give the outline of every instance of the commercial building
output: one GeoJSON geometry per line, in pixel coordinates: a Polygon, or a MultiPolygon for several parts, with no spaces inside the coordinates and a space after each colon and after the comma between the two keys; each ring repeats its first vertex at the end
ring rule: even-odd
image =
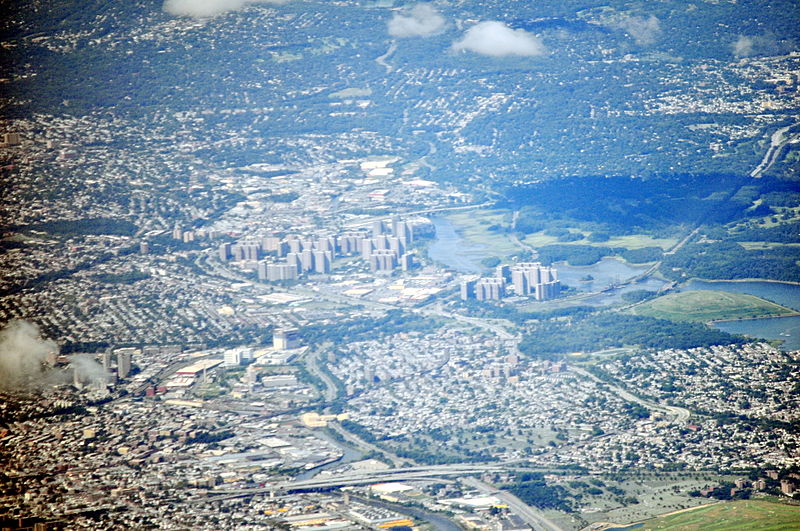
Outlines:
{"type": "Polygon", "coordinates": [[[273,348],[281,350],[291,350],[299,347],[299,333],[297,329],[293,328],[280,328],[274,330],[273,337],[273,348]]]}

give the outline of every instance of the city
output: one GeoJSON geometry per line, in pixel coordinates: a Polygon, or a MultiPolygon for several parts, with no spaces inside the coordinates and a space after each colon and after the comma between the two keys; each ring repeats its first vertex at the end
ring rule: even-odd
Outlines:
{"type": "MultiPolygon", "coordinates": [[[[732,7],[708,3],[694,7],[717,24],[705,37],[679,8],[653,19],[626,9],[558,6],[523,7],[514,19],[503,2],[464,5],[345,1],[247,3],[211,16],[186,15],[165,3],[122,6],[18,5],[1,41],[13,65],[3,77],[0,159],[2,234],[0,252],[0,527],[11,529],[350,529],[603,530],[753,503],[775,508],[787,530],[799,519],[800,463],[797,229],[800,213],[797,180],[800,53],[792,43],[794,28],[742,41],[732,7]],[[541,55],[497,57],[461,47],[462,30],[490,17],[547,45],[541,55]],[[428,17],[435,29],[399,36],[387,29],[396,18],[428,17]]],[[[773,5],[764,20],[781,18],[773,5]]]]}

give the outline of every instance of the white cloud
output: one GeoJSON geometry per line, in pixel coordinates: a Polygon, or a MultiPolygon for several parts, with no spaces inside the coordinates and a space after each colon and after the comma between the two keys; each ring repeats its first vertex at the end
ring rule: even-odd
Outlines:
{"type": "Polygon", "coordinates": [[[391,36],[398,37],[408,37],[421,36],[423,37],[435,34],[445,26],[445,19],[430,4],[421,3],[417,4],[405,14],[395,13],[388,23],[388,31],[391,36]]]}
{"type": "Polygon", "coordinates": [[[734,56],[738,58],[757,56],[782,55],[798,49],[797,43],[791,39],[781,39],[769,32],[762,35],[754,35],[750,36],[740,35],[731,45],[734,56]]]}
{"type": "Polygon", "coordinates": [[[623,18],[612,25],[614,27],[627,33],[638,45],[649,45],[655,43],[661,34],[660,22],[657,17],[652,15],[648,18],[637,16],[632,16],[623,18]]]}
{"type": "Polygon", "coordinates": [[[213,17],[229,11],[241,10],[246,4],[255,3],[282,4],[289,0],[165,0],[163,10],[168,13],[177,16],[185,16],[199,18],[204,18],[213,17]]]}
{"type": "Polygon", "coordinates": [[[754,42],[753,38],[746,36],[740,35],[737,40],[732,45],[734,54],[737,58],[753,56],[754,42]]]}
{"type": "Polygon", "coordinates": [[[58,352],[58,347],[53,341],[42,338],[38,326],[30,322],[17,320],[9,322],[0,332],[0,389],[11,390],[41,386],[46,378],[47,359],[49,354],[58,352]]]}
{"type": "Polygon", "coordinates": [[[498,21],[486,21],[477,24],[468,29],[461,40],[454,42],[452,48],[456,51],[468,50],[480,54],[495,57],[510,56],[536,56],[545,54],[545,47],[538,37],[521,29],[515,30],[498,21]]]}

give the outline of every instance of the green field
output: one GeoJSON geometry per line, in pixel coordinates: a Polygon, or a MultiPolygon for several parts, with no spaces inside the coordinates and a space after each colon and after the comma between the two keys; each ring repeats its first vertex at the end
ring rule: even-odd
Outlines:
{"type": "Polygon", "coordinates": [[[762,500],[741,500],[732,502],[715,504],[649,520],[636,530],[647,531],[653,530],[712,531],[783,531],[800,530],[800,506],[787,504],[776,501],[762,500]]]}
{"type": "Polygon", "coordinates": [[[763,242],[737,242],[747,250],[760,250],[780,248],[800,248],[800,244],[794,243],[763,242]]]}
{"type": "Polygon", "coordinates": [[[485,255],[503,258],[519,252],[520,248],[505,234],[489,230],[490,226],[497,225],[503,227],[508,227],[510,219],[510,212],[503,210],[484,210],[480,209],[446,215],[462,237],[471,243],[486,247],[485,255]]]}
{"type": "Polygon", "coordinates": [[[685,321],[704,322],[719,320],[762,317],[788,315],[796,312],[790,309],[768,301],[750,295],[717,291],[707,291],[703,290],[669,294],[632,308],[631,312],[637,315],[647,316],[675,321],[685,321]]]}
{"type": "MultiPolygon", "coordinates": [[[[621,236],[614,237],[606,241],[598,242],[593,242],[585,238],[584,239],[571,242],[560,242],[557,237],[546,235],[543,231],[525,235],[524,242],[533,247],[540,247],[546,245],[562,244],[567,245],[571,244],[576,245],[589,245],[599,247],[638,249],[648,247],[659,247],[666,250],[674,246],[679,241],[675,238],[653,238],[649,236],[641,234],[621,236]]],[[[585,237],[591,233],[574,229],[570,232],[581,232],[585,237]]]]}
{"type": "MultiPolygon", "coordinates": [[[[551,245],[560,243],[557,237],[544,234],[544,230],[529,234],[527,234],[523,240],[524,243],[535,248],[547,245],[551,245]]],[[[570,242],[573,243],[579,243],[588,244],[584,239],[578,242],[570,242]]]]}

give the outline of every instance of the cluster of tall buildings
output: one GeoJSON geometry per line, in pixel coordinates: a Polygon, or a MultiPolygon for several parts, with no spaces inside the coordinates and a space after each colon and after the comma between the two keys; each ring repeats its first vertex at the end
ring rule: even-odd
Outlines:
{"type": "Polygon", "coordinates": [[[181,224],[176,224],[172,231],[172,239],[186,243],[189,243],[199,239],[215,239],[220,236],[219,232],[214,230],[198,229],[197,230],[184,228],[181,224]]]}
{"type": "MultiPolygon", "coordinates": [[[[173,228],[171,232],[171,238],[179,242],[190,243],[199,240],[212,240],[217,238],[221,235],[218,231],[205,229],[201,228],[197,229],[187,229],[178,223],[173,228]]],[[[144,240],[139,243],[139,254],[146,255],[151,251],[150,241],[144,240]]],[[[140,205],[142,210],[148,209],[148,204],[144,198],[140,198],[140,205]]]]}
{"type": "Polygon", "coordinates": [[[552,267],[546,267],[537,262],[531,263],[521,263],[509,268],[511,280],[515,293],[519,296],[532,296],[537,300],[546,300],[554,298],[558,296],[560,292],[560,284],[558,277],[557,270],[552,267]]]}
{"type": "Polygon", "coordinates": [[[133,359],[141,354],[141,350],[134,347],[124,347],[103,351],[101,359],[103,368],[109,376],[110,381],[114,382],[117,378],[122,379],[126,379],[131,373],[133,365],[133,359]],[[116,360],[116,369],[113,368],[113,361],[116,360]]]}
{"type": "Polygon", "coordinates": [[[547,300],[555,298],[560,294],[560,284],[556,268],[544,266],[537,262],[526,262],[513,265],[498,265],[494,277],[486,277],[475,280],[469,280],[461,282],[461,296],[463,300],[474,299],[482,301],[489,300],[499,300],[505,297],[511,291],[518,296],[531,296],[538,300],[547,300]]]}
{"type": "Polygon", "coordinates": [[[395,217],[390,221],[375,221],[370,229],[361,229],[349,231],[336,235],[327,235],[309,239],[294,234],[285,237],[269,236],[254,240],[220,244],[218,257],[224,261],[230,260],[255,262],[259,280],[271,282],[294,280],[306,273],[326,274],[330,272],[334,259],[341,256],[359,256],[368,262],[373,272],[391,271],[399,267],[406,271],[412,264],[411,255],[406,251],[413,240],[413,231],[410,224],[395,217]]]}

